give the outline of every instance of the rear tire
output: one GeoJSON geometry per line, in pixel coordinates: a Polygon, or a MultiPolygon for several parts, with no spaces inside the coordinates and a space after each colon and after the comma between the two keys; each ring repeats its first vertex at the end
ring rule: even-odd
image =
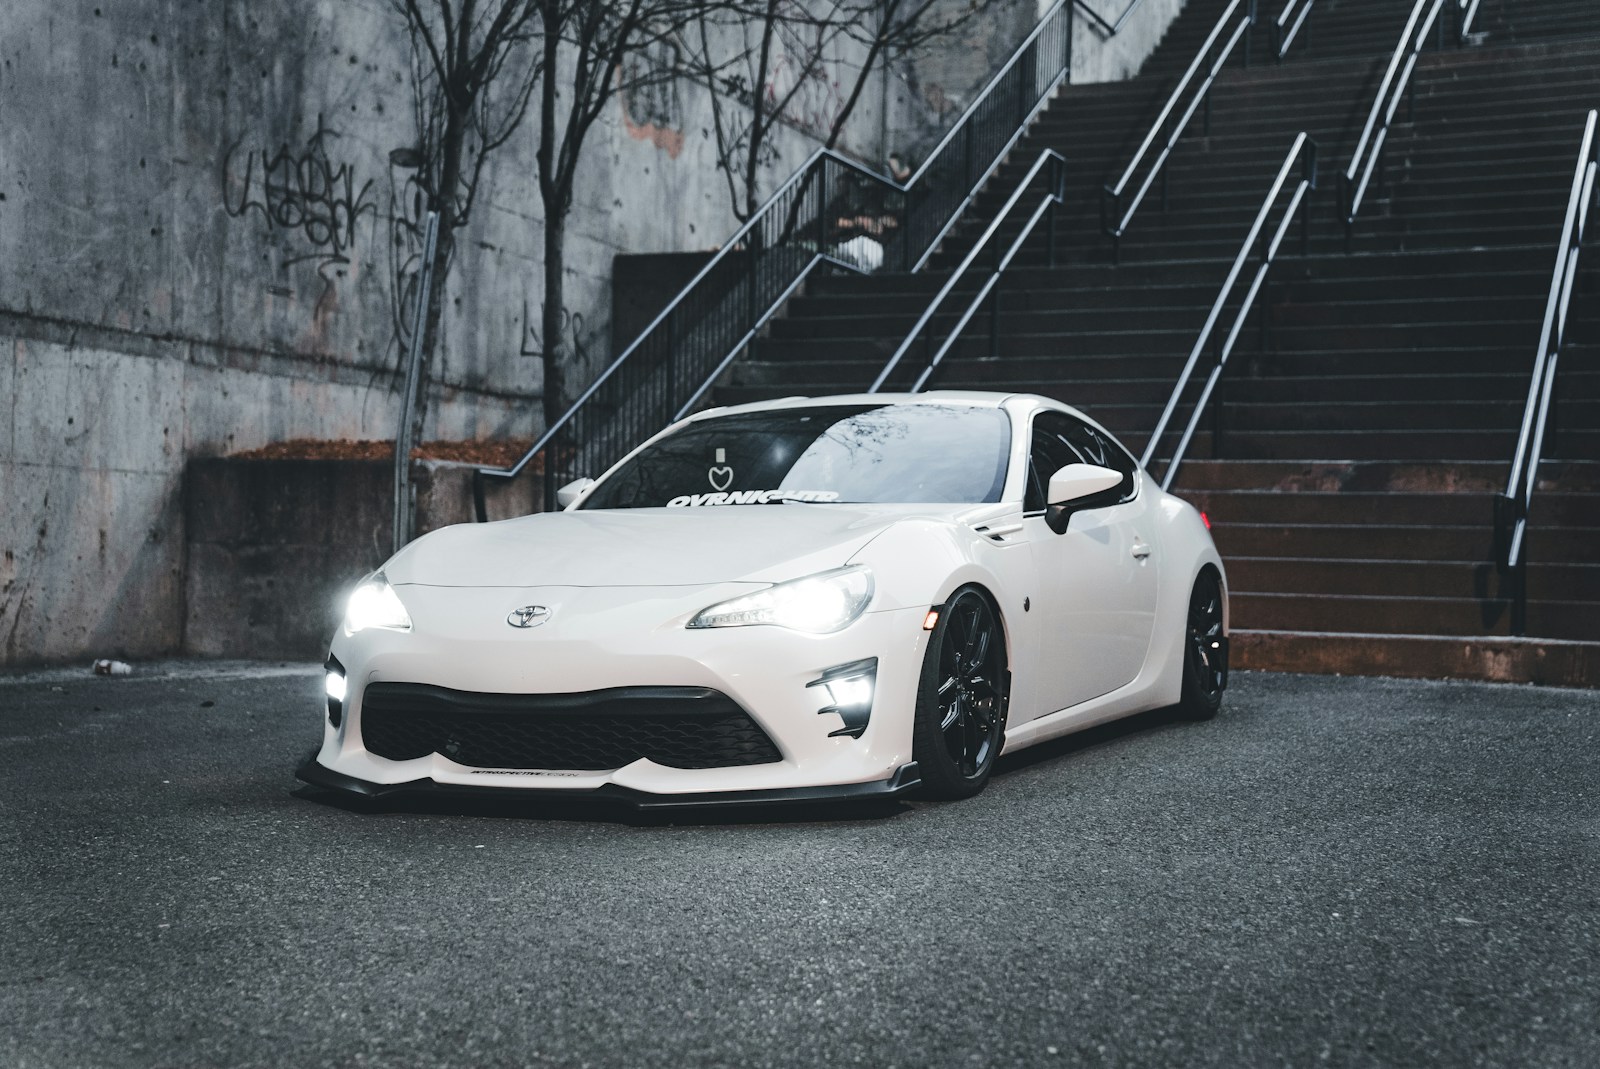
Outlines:
{"type": "Polygon", "coordinates": [[[943,606],[929,642],[920,678],[913,733],[913,752],[922,780],[922,796],[934,799],[969,798],[984,789],[1002,744],[1008,685],[1004,636],[997,613],[976,586],[957,590],[943,606]]]}
{"type": "Polygon", "coordinates": [[[1228,677],[1228,641],[1223,632],[1223,596],[1219,575],[1208,566],[1195,580],[1186,614],[1183,647],[1183,673],[1181,697],[1176,711],[1181,718],[1196,721],[1210,720],[1220,709],[1228,677]]]}

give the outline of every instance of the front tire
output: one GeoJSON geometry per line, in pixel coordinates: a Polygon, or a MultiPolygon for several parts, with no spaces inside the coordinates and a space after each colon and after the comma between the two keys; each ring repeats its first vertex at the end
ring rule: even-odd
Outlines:
{"type": "Polygon", "coordinates": [[[976,587],[958,589],[941,609],[924,658],[915,713],[913,749],[923,782],[922,795],[934,799],[957,799],[975,796],[987,783],[1002,744],[1007,695],[1006,655],[1003,631],[993,607],[976,587]]]}
{"type": "Polygon", "coordinates": [[[1177,712],[1183,719],[1201,721],[1215,717],[1220,708],[1228,676],[1228,643],[1223,631],[1223,596],[1219,575],[1209,567],[1197,577],[1192,590],[1185,621],[1182,690],[1177,712]]]}

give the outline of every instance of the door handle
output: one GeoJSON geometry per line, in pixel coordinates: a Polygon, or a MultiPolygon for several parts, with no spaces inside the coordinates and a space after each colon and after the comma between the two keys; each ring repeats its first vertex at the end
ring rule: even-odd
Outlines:
{"type": "Polygon", "coordinates": [[[1149,557],[1152,551],[1150,545],[1142,541],[1136,541],[1132,548],[1132,556],[1136,559],[1143,560],[1149,557]]]}

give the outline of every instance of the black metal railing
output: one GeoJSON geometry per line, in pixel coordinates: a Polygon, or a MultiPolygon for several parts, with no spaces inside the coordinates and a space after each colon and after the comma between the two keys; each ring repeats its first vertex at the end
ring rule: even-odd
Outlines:
{"type": "Polygon", "coordinates": [[[690,410],[814,269],[822,266],[867,273],[888,265],[906,271],[920,271],[978,191],[1069,72],[1074,0],[1058,0],[906,182],[897,182],[829,150],[818,150],[735,234],[653,322],[597,378],[512,467],[477,469],[473,493],[477,519],[486,520],[485,480],[513,480],[531,467],[544,473],[544,509],[554,509],[557,488],[576,478],[599,475],[646,438],[690,410]]]}
{"type": "MultiPolygon", "coordinates": [[[[1302,131],[1295,139],[1241,247],[1141,457],[1141,465],[1148,470],[1156,458],[1173,417],[1187,396],[1194,373],[1210,347],[1212,367],[1197,398],[1192,402],[1192,413],[1166,465],[1160,486],[1165,490],[1171,485],[1230,356],[1246,324],[1249,313],[1267,283],[1268,274],[1289,229],[1309,192],[1316,189],[1318,144],[1302,131]],[[1212,346],[1217,328],[1230,305],[1233,291],[1254,252],[1259,258],[1246,292],[1234,311],[1228,331],[1212,346]],[[1268,223],[1280,195],[1289,184],[1297,162],[1301,172],[1276,227],[1269,232],[1268,223]]],[[[1300,215],[1302,255],[1309,251],[1309,211],[1300,215]]],[[[1213,450],[1221,428],[1221,405],[1213,411],[1213,450]]],[[[1266,310],[1263,306],[1263,348],[1266,343],[1266,310]]]]}
{"type": "Polygon", "coordinates": [[[1102,231],[1113,240],[1113,260],[1120,260],[1120,241],[1158,176],[1162,182],[1161,202],[1164,211],[1168,197],[1167,161],[1197,110],[1203,106],[1203,129],[1209,134],[1211,114],[1210,89],[1233,52],[1243,41],[1245,66],[1249,65],[1249,41],[1257,16],[1257,0],[1232,0],[1175,86],[1128,165],[1114,184],[1102,186],[1100,217],[1102,231]],[[1144,174],[1131,196],[1127,196],[1129,187],[1139,173],[1144,174]],[[1160,147],[1153,161],[1146,165],[1146,156],[1159,143],[1160,147]],[[1203,70],[1203,79],[1196,83],[1203,70]]]}
{"type": "Polygon", "coordinates": [[[1519,636],[1526,631],[1526,564],[1525,537],[1546,443],[1556,421],[1556,381],[1571,300],[1600,164],[1600,148],[1596,140],[1597,111],[1589,111],[1568,199],[1525,407],[1506,489],[1496,502],[1497,563],[1510,580],[1512,604],[1511,632],[1519,636]]]}
{"type": "Polygon", "coordinates": [[[985,231],[954,270],[866,392],[877,393],[887,385],[905,357],[921,338],[925,350],[924,365],[907,392],[917,393],[923,389],[986,299],[990,301],[989,330],[990,357],[998,357],[1000,294],[996,288],[1005,271],[1042,220],[1046,220],[1047,264],[1055,266],[1055,209],[1064,201],[1065,160],[1056,151],[1044,149],[985,231]],[[988,276],[968,300],[966,306],[939,344],[935,318],[946,300],[992,245],[987,257],[988,276]],[[1011,243],[1002,250],[999,235],[1015,209],[1022,203],[1034,203],[1034,208],[1011,243]],[[1026,200],[1030,190],[1036,193],[1035,200],[1026,200]]]}
{"type": "MultiPolygon", "coordinates": [[[[1375,176],[1381,183],[1383,151],[1402,98],[1407,101],[1407,122],[1414,118],[1415,96],[1412,78],[1418,59],[1430,36],[1436,29],[1439,46],[1443,46],[1444,24],[1440,16],[1447,0],[1415,0],[1404,29],[1394,49],[1351,159],[1340,181],[1341,212],[1344,222],[1346,251],[1351,247],[1356,219],[1375,176]]],[[[1477,6],[1472,4],[1470,14],[1458,0],[1448,0],[1469,26],[1477,6]]]]}
{"type": "Polygon", "coordinates": [[[1289,0],[1273,22],[1273,44],[1276,61],[1281,63],[1288,53],[1297,38],[1305,31],[1306,48],[1309,48],[1310,31],[1305,30],[1308,18],[1315,4],[1315,0],[1289,0]]]}

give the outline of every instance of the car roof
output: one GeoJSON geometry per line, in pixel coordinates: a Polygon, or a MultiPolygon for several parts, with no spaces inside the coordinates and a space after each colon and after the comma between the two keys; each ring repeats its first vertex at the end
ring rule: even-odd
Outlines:
{"type": "Polygon", "coordinates": [[[693,420],[722,415],[848,404],[938,404],[993,408],[1005,406],[1008,401],[1016,401],[1027,407],[1070,408],[1057,401],[1038,395],[990,391],[937,390],[917,393],[868,393],[813,396],[798,395],[704,410],[689,418],[693,420]]]}

